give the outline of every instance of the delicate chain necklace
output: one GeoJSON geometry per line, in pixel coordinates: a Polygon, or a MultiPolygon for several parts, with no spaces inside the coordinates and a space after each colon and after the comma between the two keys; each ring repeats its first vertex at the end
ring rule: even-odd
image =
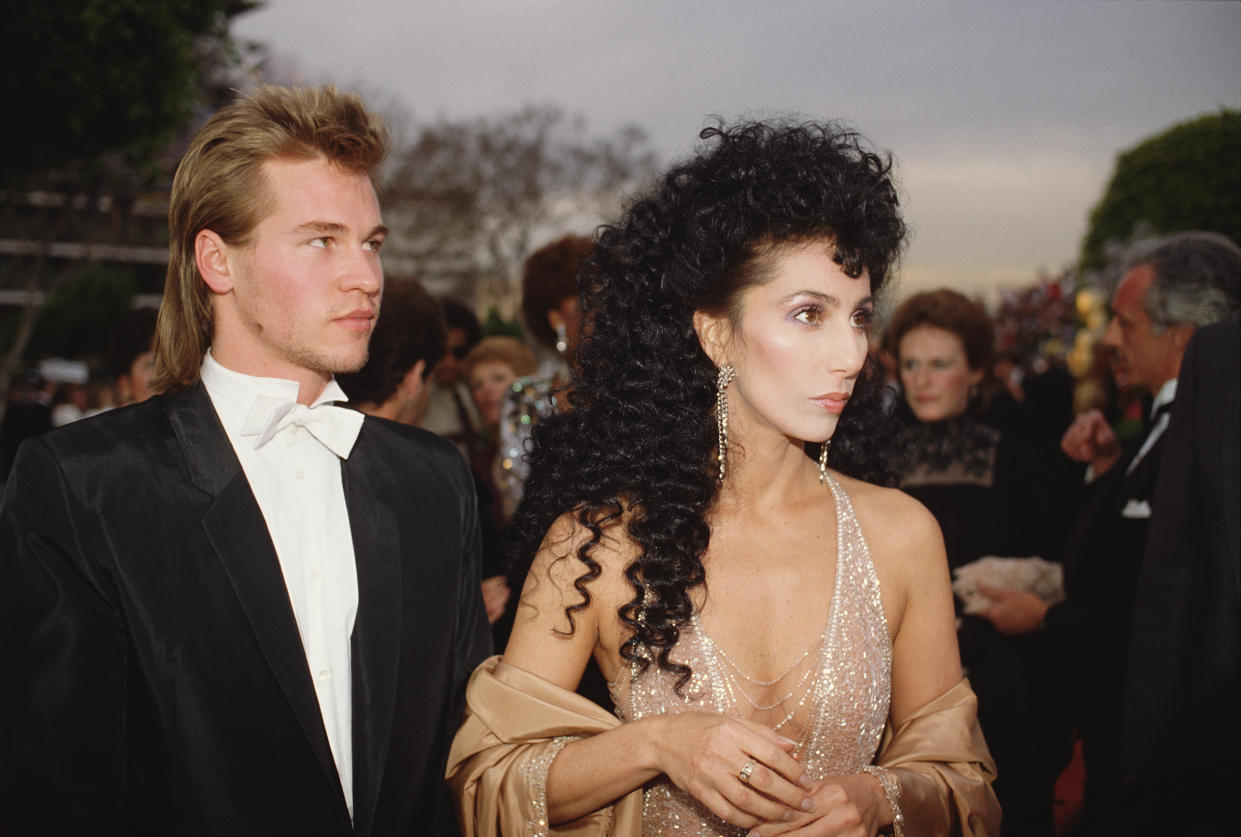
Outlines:
{"type": "Polygon", "coordinates": [[[697,622],[697,629],[711,649],[716,653],[744,680],[754,685],[761,686],[771,686],[783,680],[816,649],[822,644],[826,636],[827,627],[816,641],[809,646],[785,671],[772,680],[762,680],[748,675],[703,629],[696,612],[692,618],[697,622]]]}
{"type": "Polygon", "coordinates": [[[790,722],[805,705],[810,695],[814,692],[818,679],[811,680],[809,674],[820,670],[821,666],[817,665],[809,666],[801,679],[793,688],[769,705],[762,705],[750,697],[734,674],[727,668],[717,665],[716,669],[722,680],[722,684],[731,704],[736,707],[738,693],[758,711],[769,711],[789,702],[800,692],[801,696],[787,713],[777,722],[771,725],[772,730],[778,731],[790,722]]]}
{"type": "Polygon", "coordinates": [[[821,670],[821,658],[830,624],[815,642],[810,645],[783,673],[770,681],[753,677],[744,671],[703,629],[696,613],[692,617],[697,633],[702,639],[704,648],[717,662],[715,667],[732,704],[736,707],[738,693],[756,712],[766,712],[786,704],[800,694],[800,698],[782,719],[771,727],[777,731],[789,723],[805,705],[817,680],[811,681],[811,674],[821,670]],[[761,687],[773,686],[785,679],[816,650],[815,664],[807,666],[795,685],[769,705],[760,703],[752,697],[741,682],[761,687]]]}
{"type": "Polygon", "coordinates": [[[745,689],[740,687],[740,683],[736,683],[737,689],[749,704],[757,711],[769,711],[781,705],[794,696],[805,684],[810,675],[814,669],[813,666],[808,666],[796,685],[792,687],[788,693],[777,699],[773,704],[761,705],[751,697],[745,689]]]}

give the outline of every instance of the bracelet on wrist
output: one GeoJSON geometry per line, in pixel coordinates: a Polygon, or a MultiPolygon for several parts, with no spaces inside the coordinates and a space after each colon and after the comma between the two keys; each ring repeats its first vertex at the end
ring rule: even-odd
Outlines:
{"type": "Polygon", "coordinates": [[[892,818],[890,829],[894,837],[904,837],[904,820],[900,805],[900,791],[899,786],[892,774],[888,769],[875,765],[868,765],[860,768],[859,772],[873,776],[880,784],[891,810],[892,818]]]}

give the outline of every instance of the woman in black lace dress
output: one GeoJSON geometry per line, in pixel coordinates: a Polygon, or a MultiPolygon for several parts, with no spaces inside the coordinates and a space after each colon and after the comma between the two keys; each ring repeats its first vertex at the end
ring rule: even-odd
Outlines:
{"type": "MultiPolygon", "coordinates": [[[[935,516],[943,532],[950,567],[957,568],[988,555],[1004,557],[1038,556],[1055,561],[1059,556],[1062,527],[1047,495],[1053,480],[1024,442],[1007,436],[976,418],[986,405],[993,349],[991,321],[982,306],[953,291],[943,290],[913,295],[894,312],[887,342],[897,361],[905,401],[899,408],[906,421],[901,437],[902,489],[922,502],[935,516]]],[[[1036,637],[1005,637],[981,617],[961,614],[958,621],[961,658],[979,698],[979,719],[999,769],[995,788],[1004,812],[1004,835],[1050,834],[1052,829],[1052,790],[1061,754],[1048,744],[1051,703],[1036,637]]]]}

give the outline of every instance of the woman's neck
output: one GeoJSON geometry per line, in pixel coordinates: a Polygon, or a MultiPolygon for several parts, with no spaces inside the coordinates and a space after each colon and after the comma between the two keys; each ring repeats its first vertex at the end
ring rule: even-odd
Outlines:
{"type": "Polygon", "coordinates": [[[808,492],[818,493],[822,491],[819,481],[817,465],[805,454],[802,442],[777,433],[751,434],[749,440],[743,440],[742,434],[736,434],[736,440],[729,451],[726,476],[719,495],[719,504],[723,508],[739,505],[749,508],[776,507],[803,501],[808,492]]]}

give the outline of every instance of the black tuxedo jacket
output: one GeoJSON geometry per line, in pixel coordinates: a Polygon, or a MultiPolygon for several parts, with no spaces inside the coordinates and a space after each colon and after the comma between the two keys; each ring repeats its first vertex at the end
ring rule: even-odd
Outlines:
{"type": "Polygon", "coordinates": [[[1238,771],[1235,745],[1241,741],[1241,323],[1233,322],[1198,328],[1184,356],[1154,508],[1137,597],[1126,694],[1126,727],[1123,767],[1136,772],[1176,772],[1194,764],[1191,781],[1227,768],[1235,781],[1238,771]]]}
{"type": "Polygon", "coordinates": [[[284,580],[264,518],[205,390],[200,386],[78,423],[26,443],[18,455],[0,514],[0,695],[0,829],[4,834],[385,835],[434,833],[450,814],[442,807],[442,765],[460,717],[464,684],[473,666],[491,651],[479,591],[479,547],[473,482],[460,455],[450,443],[423,431],[368,418],[341,472],[357,562],[359,602],[352,644],[354,823],[349,820],[284,580]]]}
{"type": "Polygon", "coordinates": [[[1148,529],[1155,484],[1167,435],[1165,431],[1130,473],[1125,473],[1137,452],[1141,439],[1105,474],[1086,491],[1084,507],[1069,538],[1064,561],[1066,600],[1048,610],[1045,625],[1049,649],[1062,664],[1071,723],[1090,741],[1095,764],[1114,766],[1120,726],[1122,689],[1137,583],[1148,529]]]}

